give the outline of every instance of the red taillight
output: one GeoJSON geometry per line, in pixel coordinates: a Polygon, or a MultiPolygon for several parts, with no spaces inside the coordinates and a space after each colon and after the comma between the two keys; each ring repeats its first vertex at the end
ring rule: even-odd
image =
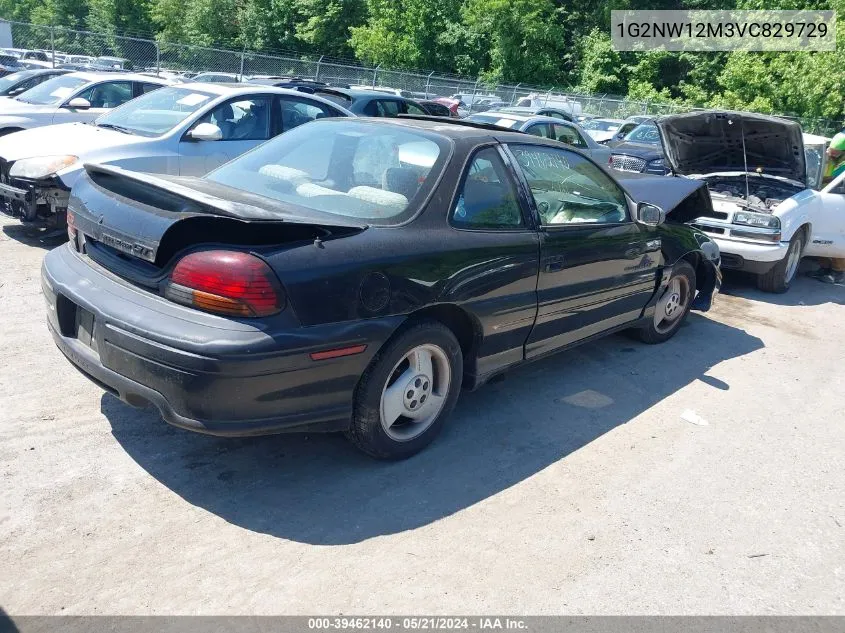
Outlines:
{"type": "Polygon", "coordinates": [[[77,248],[76,238],[77,232],[75,225],[75,219],[73,214],[70,210],[66,210],[66,220],[68,237],[70,241],[74,248],[77,248]]]}
{"type": "Polygon", "coordinates": [[[277,313],[284,308],[284,296],[276,276],[265,262],[256,256],[238,251],[212,250],[188,254],[177,263],[170,276],[170,282],[165,289],[165,296],[173,301],[211,312],[233,316],[250,317],[260,317],[277,313]]]}

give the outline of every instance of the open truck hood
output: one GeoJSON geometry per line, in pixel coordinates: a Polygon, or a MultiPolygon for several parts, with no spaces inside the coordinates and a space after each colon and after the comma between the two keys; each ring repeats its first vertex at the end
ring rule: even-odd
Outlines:
{"type": "Polygon", "coordinates": [[[806,169],[801,127],[798,123],[784,119],[755,114],[719,111],[705,111],[660,117],[656,122],[660,132],[666,160],[677,175],[702,175],[719,172],[743,172],[780,176],[806,185],[806,169]]]}

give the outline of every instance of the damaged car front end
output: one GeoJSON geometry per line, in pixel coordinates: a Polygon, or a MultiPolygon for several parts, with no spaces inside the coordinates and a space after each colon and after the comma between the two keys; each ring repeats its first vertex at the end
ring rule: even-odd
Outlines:
{"type": "Polygon", "coordinates": [[[667,160],[674,174],[706,182],[711,196],[712,207],[692,220],[691,224],[704,232],[717,243],[722,254],[722,266],[727,269],[739,269],[757,275],[760,289],[783,293],[795,275],[802,251],[809,238],[809,224],[802,215],[791,212],[795,205],[781,205],[785,201],[807,189],[805,156],[800,125],[788,120],[761,115],[735,112],[708,111],[661,117],[657,122],[667,160]]]}
{"type": "Polygon", "coordinates": [[[36,157],[17,160],[7,160],[0,154],[0,208],[3,212],[35,227],[62,231],[66,225],[66,213],[71,188],[63,182],[58,172],[76,163],[78,158],[72,155],[36,157]]]}

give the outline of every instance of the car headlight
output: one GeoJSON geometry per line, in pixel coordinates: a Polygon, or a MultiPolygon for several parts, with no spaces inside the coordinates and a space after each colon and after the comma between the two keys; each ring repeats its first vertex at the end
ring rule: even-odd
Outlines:
{"type": "Polygon", "coordinates": [[[660,158],[649,161],[649,166],[659,168],[663,168],[665,167],[664,160],[661,158],[660,158]]]}
{"type": "Polygon", "coordinates": [[[781,226],[780,219],[776,216],[768,214],[743,211],[735,212],[733,223],[762,228],[776,229],[779,230],[781,226]]]}
{"type": "Polygon", "coordinates": [[[79,160],[77,156],[73,155],[57,155],[55,156],[45,156],[22,159],[14,162],[9,172],[9,176],[12,177],[35,179],[43,178],[54,174],[58,171],[71,166],[79,160]]]}

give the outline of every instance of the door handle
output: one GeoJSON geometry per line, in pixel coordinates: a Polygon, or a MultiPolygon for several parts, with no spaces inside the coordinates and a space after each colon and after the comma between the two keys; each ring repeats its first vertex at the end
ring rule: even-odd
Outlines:
{"type": "Polygon", "coordinates": [[[562,270],[564,268],[565,258],[564,256],[552,256],[543,259],[545,272],[553,272],[562,270]]]}

